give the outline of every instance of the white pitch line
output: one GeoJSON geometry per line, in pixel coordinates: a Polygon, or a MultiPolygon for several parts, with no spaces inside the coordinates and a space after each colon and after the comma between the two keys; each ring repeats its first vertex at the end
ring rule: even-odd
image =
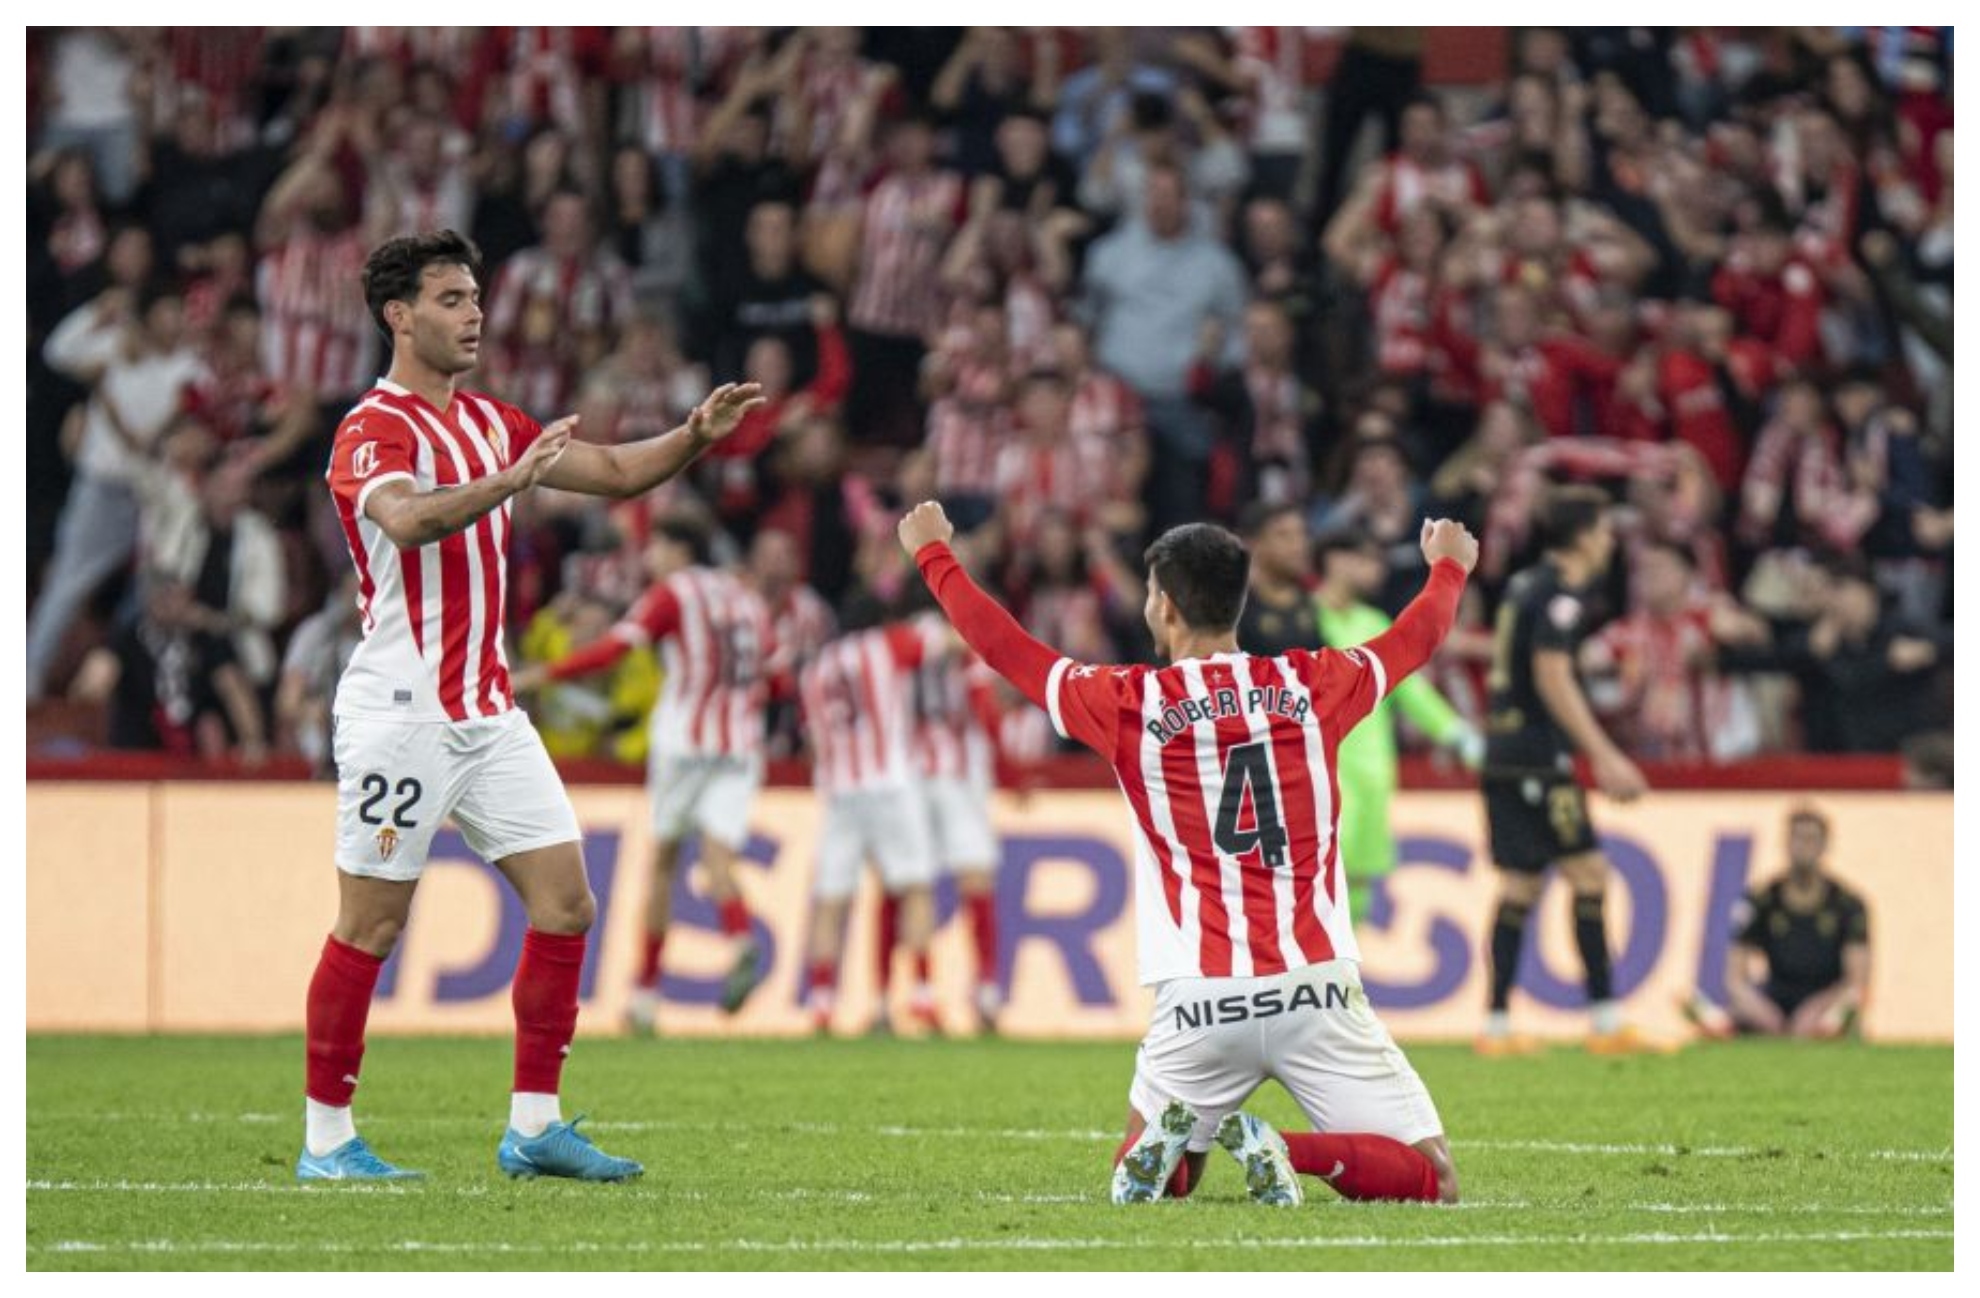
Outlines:
{"type": "Polygon", "coordinates": [[[577,1252],[606,1254],[701,1254],[719,1252],[900,1254],[1017,1251],[1041,1253],[1119,1251],[1182,1248],[1200,1251],[1233,1248],[1291,1250],[1499,1247],[1649,1247],[1799,1243],[1844,1243],[1879,1240],[1951,1240],[1952,1230],[1792,1232],[1741,1234],[1713,1230],[1688,1233],[1652,1232],[1601,1235],[1381,1236],[1330,1236],[1213,1240],[1169,1237],[1114,1240],[1023,1238],[850,1241],[846,1240],[599,1241],[591,1240],[477,1243],[409,1240],[375,1245],[225,1240],[189,1241],[159,1239],[118,1242],[71,1240],[28,1246],[29,1253],[75,1254],[354,1254],[535,1255],[577,1252]]]}
{"type": "MultiPolygon", "coordinates": [[[[1788,1149],[1741,1146],[1687,1146],[1664,1143],[1592,1143],[1549,1140],[1460,1140],[1452,1140],[1453,1147],[1464,1149],[1610,1155],[1647,1155],[1733,1158],[1800,1157],[1796,1152],[1788,1149]]],[[[1955,1155],[1949,1147],[1936,1150],[1908,1149],[1843,1150],[1851,1157],[1891,1161],[1951,1161],[1955,1155]]]]}

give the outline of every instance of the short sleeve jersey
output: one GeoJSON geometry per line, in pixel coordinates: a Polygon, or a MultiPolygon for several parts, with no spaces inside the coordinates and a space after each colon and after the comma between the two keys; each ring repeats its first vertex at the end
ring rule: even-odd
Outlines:
{"type": "Polygon", "coordinates": [[[1869,942],[1867,906],[1857,895],[1830,879],[1819,904],[1811,910],[1793,908],[1788,902],[1784,878],[1748,895],[1736,911],[1737,944],[1761,951],[1768,961],[1769,981],[1800,998],[1838,983],[1843,975],[1842,953],[1845,945],[1869,942]]]}
{"type": "Polygon", "coordinates": [[[387,483],[402,480],[421,492],[457,487],[502,471],[527,449],[543,431],[536,421],[513,407],[477,393],[457,392],[445,412],[396,383],[381,380],[345,417],[337,429],[326,474],[342,532],[359,578],[359,604],[364,637],[339,682],[334,711],[341,716],[460,722],[502,714],[514,708],[504,641],[510,508],[506,502],[461,531],[426,545],[401,548],[364,512],[374,492],[387,483]]]}
{"type": "Polygon", "coordinates": [[[1357,959],[1338,844],[1339,791],[1334,768],[1338,744],[1390,689],[1390,672],[1372,648],[1294,650],[1270,658],[1228,652],[1161,667],[1081,665],[1061,658],[1048,677],[1045,700],[1055,729],[1107,759],[1131,808],[1137,829],[1136,904],[1141,982],[1153,985],[1177,977],[1262,977],[1333,959],[1357,959]]]}
{"type": "Polygon", "coordinates": [[[1508,584],[1497,615],[1488,687],[1490,692],[1485,765],[1488,773],[1529,774],[1542,771],[1567,771],[1571,768],[1572,744],[1539,695],[1535,684],[1534,655],[1542,651],[1564,651],[1572,661],[1590,623],[1586,593],[1565,583],[1553,563],[1544,561],[1515,575],[1508,584]]]}

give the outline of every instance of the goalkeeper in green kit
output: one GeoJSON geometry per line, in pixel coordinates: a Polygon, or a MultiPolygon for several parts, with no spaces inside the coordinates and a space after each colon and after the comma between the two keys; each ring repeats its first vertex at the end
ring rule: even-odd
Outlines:
{"type": "MultiPolygon", "coordinates": [[[[1420,672],[1404,680],[1339,746],[1336,768],[1340,792],[1339,844],[1350,888],[1351,914],[1358,921],[1367,915],[1373,884],[1394,870],[1397,855],[1389,808],[1398,782],[1397,739],[1392,711],[1399,707],[1412,725],[1439,746],[1454,750],[1469,769],[1478,769],[1483,753],[1482,736],[1466,723],[1420,672]]],[[[1320,582],[1312,600],[1321,644],[1338,649],[1363,644],[1388,629],[1391,619],[1364,601],[1382,586],[1387,569],[1379,547],[1368,537],[1340,535],[1323,539],[1319,547],[1320,582]]]]}

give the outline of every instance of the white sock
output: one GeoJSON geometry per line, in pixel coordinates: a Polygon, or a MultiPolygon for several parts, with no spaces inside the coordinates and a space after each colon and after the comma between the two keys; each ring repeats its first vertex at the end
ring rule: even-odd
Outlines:
{"type": "Polygon", "coordinates": [[[306,1148],[311,1156],[321,1157],[357,1137],[351,1108],[347,1106],[331,1106],[306,1098],[305,1104],[306,1148]]]}
{"type": "Polygon", "coordinates": [[[527,1139],[541,1135],[550,1126],[562,1121],[558,1094],[515,1092],[512,1096],[510,1126],[527,1139]]]}
{"type": "Polygon", "coordinates": [[[1486,1036],[1494,1038],[1505,1038],[1511,1035],[1509,1011],[1495,1010],[1488,1012],[1485,1030],[1486,1036]]]}
{"type": "Polygon", "coordinates": [[[1606,1035],[1616,1032],[1622,1025],[1620,1008],[1614,1000],[1606,1000],[1595,1003],[1591,1008],[1594,1032],[1606,1035]]]}

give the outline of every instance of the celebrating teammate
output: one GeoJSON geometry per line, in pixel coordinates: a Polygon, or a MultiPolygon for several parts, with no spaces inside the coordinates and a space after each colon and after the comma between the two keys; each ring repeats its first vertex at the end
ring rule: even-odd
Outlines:
{"type": "Polygon", "coordinates": [[[517,674],[520,691],[606,669],[632,650],[658,644],[664,668],[661,691],[651,714],[648,772],[654,839],[652,875],[641,961],[627,1017],[634,1032],[652,1031],[680,848],[688,833],[698,829],[706,890],[719,909],[722,932],[731,942],[730,966],[721,997],[724,1011],[736,1013],[760,980],[760,952],[740,888],[738,860],[748,836],[750,814],[763,780],[764,714],[768,692],[766,670],[772,635],[770,611],[754,590],[732,574],[708,565],[708,530],[690,517],[673,513],[655,519],[644,558],[654,586],[606,636],[556,662],[517,674]]]}
{"type": "Polygon", "coordinates": [[[351,1108],[375,981],[403,926],[436,829],[451,814],[470,848],[495,866],[519,894],[528,922],[513,986],[516,1038],[510,1120],[497,1151],[498,1165],[511,1176],[619,1180],[641,1173],[640,1163],[604,1154],[561,1115],[558,1088],[577,1020],[580,974],[595,907],[580,854],[578,821],[538,735],[514,704],[503,640],[511,498],[539,483],[580,493],[629,497],[665,481],[730,432],[760,399],[752,385],[718,387],[679,428],[647,441],[606,448],[573,440],[575,416],[543,428],[520,410],[456,386],[478,362],[483,322],[479,252],[467,238],[444,231],[393,239],[373,250],[362,272],[367,305],[394,348],[390,373],[362,398],[336,431],[327,478],[357,574],[364,635],[336,691],[334,753],[338,774],[338,915],[307,992],[306,1144],[296,1167],[299,1180],[398,1179],[420,1175],[380,1159],[356,1132],[351,1108]]]}
{"type": "Polygon", "coordinates": [[[1491,997],[1486,1029],[1476,1045],[1480,1054],[1492,1056],[1530,1052],[1535,1044],[1511,1032],[1508,1007],[1529,916],[1540,896],[1547,868],[1557,863],[1572,889],[1574,934],[1584,966],[1593,1025],[1587,1048],[1594,1053],[1623,1054],[1659,1048],[1622,1022],[1613,995],[1604,906],[1608,870],[1587,817],[1585,799],[1572,767],[1575,748],[1589,756],[1598,785],[1610,797],[1629,802],[1648,787],[1636,765],[1602,732],[1575,677],[1575,654],[1587,631],[1588,589],[1608,570],[1616,544],[1606,496],[1596,487],[1557,488],[1545,505],[1542,527],[1543,561],[1511,578],[1497,617],[1492,661],[1483,786],[1492,856],[1501,872],[1500,897],[1490,938],[1491,997]]]}
{"type": "Polygon", "coordinates": [[[909,1016],[931,1029],[938,1028],[927,972],[927,949],[933,926],[933,853],[927,817],[914,787],[915,773],[910,751],[908,674],[946,648],[908,622],[896,622],[847,634],[828,644],[802,672],[800,688],[805,728],[811,743],[814,785],[825,807],[818,849],[806,1000],[816,1031],[828,1032],[834,1015],[847,913],[863,864],[876,863],[897,931],[881,934],[877,949],[882,1002],[875,1030],[891,1027],[884,993],[897,947],[909,955],[917,971],[909,1006],[909,1016]]]}
{"type": "Polygon", "coordinates": [[[1361,648],[1257,657],[1238,651],[1235,634],[1246,590],[1248,555],[1235,535],[1198,523],[1169,530],[1149,548],[1146,621],[1167,667],[1078,665],[1032,638],[969,578],[947,545],[953,531],[940,506],[927,502],[902,519],[899,537],[964,640],[1051,718],[1056,731],[1095,750],[1112,765],[1137,825],[1136,904],[1141,982],[1157,987],[1155,1018],[1140,1048],[1127,1131],[1112,1181],[1116,1203],[1188,1194],[1213,1139],[1240,1159],[1254,1200],[1287,1205],[1302,1199],[1296,1172],[1318,1175],[1350,1199],[1455,1200],[1456,1176],[1434,1103],[1366,1001],[1336,845],[1338,810],[1331,791],[1335,754],[1342,737],[1402,679],[1422,665],[1448,630],[1478,546],[1459,524],[1426,521],[1420,543],[1432,571],[1425,588],[1389,630],[1361,648]],[[1283,1137],[1238,1107],[1269,1076],[1287,1087],[1317,1130],[1283,1137]]]}

